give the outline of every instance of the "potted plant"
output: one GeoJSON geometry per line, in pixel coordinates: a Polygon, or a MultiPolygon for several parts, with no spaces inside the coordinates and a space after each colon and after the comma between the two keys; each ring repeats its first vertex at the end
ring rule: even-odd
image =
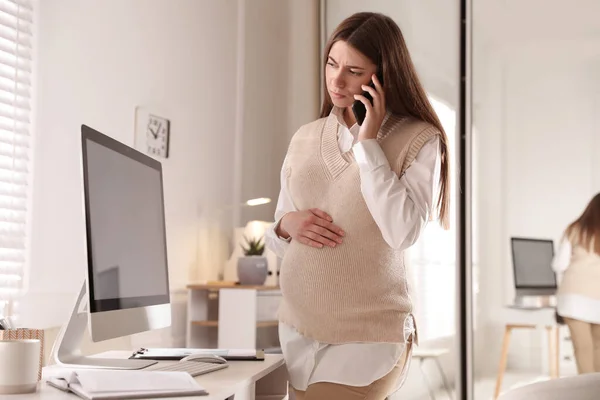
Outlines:
{"type": "Polygon", "coordinates": [[[254,239],[256,238],[249,239],[244,235],[246,246],[240,244],[243,250],[245,256],[238,259],[238,277],[240,285],[263,285],[265,282],[268,275],[268,265],[267,258],[263,256],[264,248],[263,238],[254,239]]]}

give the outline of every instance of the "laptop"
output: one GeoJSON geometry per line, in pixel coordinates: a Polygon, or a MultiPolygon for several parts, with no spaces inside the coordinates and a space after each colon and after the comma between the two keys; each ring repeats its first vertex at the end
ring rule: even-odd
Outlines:
{"type": "Polygon", "coordinates": [[[522,308],[535,308],[554,307],[556,303],[557,278],[555,273],[552,268],[552,261],[554,257],[554,244],[552,240],[546,239],[515,237],[511,237],[511,245],[512,259],[515,289],[515,297],[513,307],[522,308]]]}

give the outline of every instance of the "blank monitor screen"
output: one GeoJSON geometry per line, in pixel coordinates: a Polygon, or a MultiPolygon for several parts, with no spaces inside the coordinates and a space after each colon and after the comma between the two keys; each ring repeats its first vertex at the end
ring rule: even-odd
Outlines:
{"type": "Polygon", "coordinates": [[[556,277],[552,267],[552,262],[554,255],[553,241],[549,240],[521,238],[512,238],[513,264],[516,288],[556,288],[556,277]]]}
{"type": "Polygon", "coordinates": [[[90,312],[96,312],[149,306],[169,303],[168,277],[161,163],[89,128],[84,133],[83,149],[85,198],[88,254],[88,270],[90,297],[90,312]]]}

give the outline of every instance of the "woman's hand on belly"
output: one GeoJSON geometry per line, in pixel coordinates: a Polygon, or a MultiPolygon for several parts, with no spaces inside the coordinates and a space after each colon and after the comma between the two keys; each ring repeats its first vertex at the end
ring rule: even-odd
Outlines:
{"type": "Polygon", "coordinates": [[[284,235],[289,235],[292,239],[309,246],[317,248],[321,248],[324,246],[336,247],[337,244],[341,244],[344,233],[342,229],[333,223],[333,219],[328,214],[321,210],[316,208],[286,213],[280,223],[280,227],[284,235]]]}

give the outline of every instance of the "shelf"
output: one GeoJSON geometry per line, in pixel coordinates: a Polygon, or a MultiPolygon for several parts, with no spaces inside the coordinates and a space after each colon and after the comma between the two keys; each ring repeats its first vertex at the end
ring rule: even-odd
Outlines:
{"type": "Polygon", "coordinates": [[[280,288],[276,285],[240,285],[233,282],[220,281],[216,282],[199,281],[187,283],[188,301],[186,347],[193,348],[238,348],[271,347],[279,345],[277,311],[280,305],[282,296],[280,288]]]}
{"type": "MultiPolygon", "coordinates": [[[[213,327],[218,327],[218,321],[214,320],[209,320],[207,321],[192,321],[190,322],[191,324],[196,326],[213,327]]],[[[273,320],[275,321],[257,321],[256,323],[256,327],[260,328],[269,327],[273,327],[278,326],[279,321],[273,320]]]]}
{"type": "Polygon", "coordinates": [[[191,324],[196,326],[213,327],[218,327],[218,321],[191,321],[191,324]]]}
{"type": "Polygon", "coordinates": [[[256,325],[258,327],[275,327],[279,325],[279,322],[277,321],[258,321],[256,325]]]}

